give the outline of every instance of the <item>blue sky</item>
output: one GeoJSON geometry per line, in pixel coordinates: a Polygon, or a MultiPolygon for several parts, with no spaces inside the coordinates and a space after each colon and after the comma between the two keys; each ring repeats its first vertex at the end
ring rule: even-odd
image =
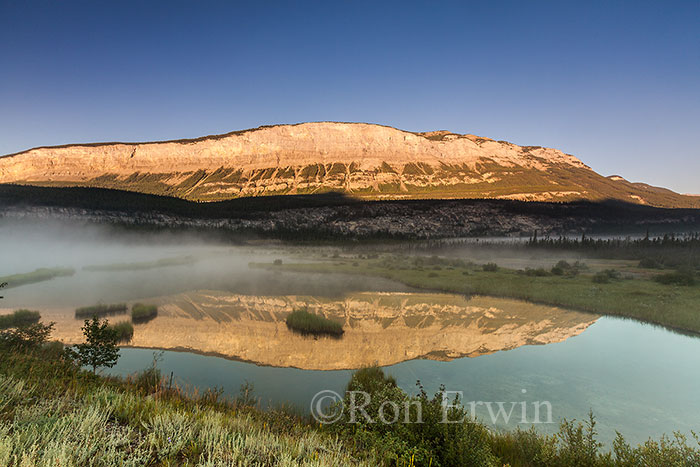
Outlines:
{"type": "Polygon", "coordinates": [[[194,137],[269,124],[326,120],[375,122],[413,131],[444,129],[511,141],[518,144],[555,147],[577,156],[604,175],[616,174],[685,192],[700,193],[700,1],[672,2],[497,2],[195,2],[61,1],[29,2],[0,0],[0,155],[42,145],[102,141],[142,141],[194,137]]]}

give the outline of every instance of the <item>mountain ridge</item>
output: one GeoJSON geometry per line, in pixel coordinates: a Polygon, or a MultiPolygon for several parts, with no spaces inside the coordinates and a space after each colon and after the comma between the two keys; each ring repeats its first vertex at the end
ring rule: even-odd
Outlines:
{"type": "Polygon", "coordinates": [[[312,122],[306,123],[271,125],[190,139],[135,143],[89,143],[39,147],[0,157],[0,182],[44,186],[81,186],[118,189],[171,196],[198,201],[213,201],[255,196],[341,192],[364,199],[449,199],[472,198],[514,199],[530,201],[557,201],[618,199],[627,202],[663,207],[700,207],[700,199],[639,183],[632,183],[619,176],[603,177],[575,157],[556,149],[534,146],[523,146],[468,134],[458,134],[443,130],[427,132],[410,132],[383,125],[362,123],[312,122]]]}

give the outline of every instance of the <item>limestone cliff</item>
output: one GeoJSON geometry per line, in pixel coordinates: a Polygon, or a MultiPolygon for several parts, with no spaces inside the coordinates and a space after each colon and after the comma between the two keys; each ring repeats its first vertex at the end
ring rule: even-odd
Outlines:
{"type": "Polygon", "coordinates": [[[369,199],[422,198],[500,198],[545,201],[618,199],[628,202],[668,207],[700,207],[700,199],[629,182],[619,177],[604,178],[576,158],[555,149],[519,145],[468,135],[454,134],[446,131],[412,133],[385,126],[360,123],[317,122],[292,125],[271,126],[190,140],[144,143],[101,143],[38,148],[0,158],[0,183],[114,188],[202,201],[211,201],[262,195],[307,194],[337,191],[369,199]]]}

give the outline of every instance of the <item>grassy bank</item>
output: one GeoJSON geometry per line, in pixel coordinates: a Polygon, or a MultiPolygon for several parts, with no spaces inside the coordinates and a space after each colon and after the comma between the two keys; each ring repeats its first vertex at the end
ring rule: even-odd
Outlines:
{"type": "Polygon", "coordinates": [[[188,265],[195,263],[197,259],[191,256],[180,256],[182,257],[165,258],[154,261],[123,263],[117,263],[101,265],[89,265],[82,268],[85,270],[95,272],[110,272],[147,270],[166,267],[188,265]]]}
{"type": "Polygon", "coordinates": [[[658,271],[649,270],[647,274],[621,275],[604,283],[594,282],[594,273],[579,273],[575,275],[559,275],[546,271],[520,271],[492,266],[484,267],[462,262],[458,260],[436,259],[429,261],[419,258],[386,256],[374,259],[351,258],[312,263],[275,265],[267,264],[254,264],[250,266],[311,273],[338,273],[359,274],[387,278],[418,288],[464,294],[472,294],[511,298],[576,310],[631,318],[679,330],[700,333],[700,285],[684,286],[664,284],[653,280],[658,271]]]}
{"type": "MultiPolygon", "coordinates": [[[[628,445],[620,435],[611,452],[602,449],[596,438],[594,419],[588,424],[565,422],[556,436],[544,436],[533,431],[491,432],[484,426],[474,422],[442,424],[442,394],[409,396],[379,369],[360,370],[349,380],[348,389],[368,391],[373,397],[367,412],[375,420],[384,403],[420,402],[423,407],[423,424],[386,424],[379,423],[340,423],[350,415],[344,411],[338,424],[319,425],[309,418],[283,410],[258,410],[247,395],[225,401],[216,390],[189,397],[164,381],[155,366],[127,380],[101,377],[80,369],[67,359],[60,346],[49,344],[28,353],[0,348],[0,465],[123,466],[210,465],[307,466],[503,466],[591,466],[698,465],[700,454],[696,441],[677,437],[648,442],[635,448],[628,445]]],[[[449,415],[449,420],[458,420],[465,412],[456,407],[449,415]]]]}
{"type": "Polygon", "coordinates": [[[349,465],[377,465],[371,460],[359,460],[351,456],[342,443],[312,427],[301,419],[279,411],[261,411],[244,404],[220,401],[217,392],[208,392],[192,398],[185,397],[176,389],[146,389],[136,377],[130,381],[94,376],[78,369],[53,348],[27,353],[3,351],[0,361],[0,466],[51,465],[71,466],[94,465],[114,466],[207,465],[309,465],[326,466],[349,465]]]}
{"type": "Polygon", "coordinates": [[[66,276],[72,276],[75,272],[75,270],[71,268],[40,268],[28,273],[24,273],[16,274],[0,277],[0,284],[7,283],[8,288],[13,287],[50,280],[57,277],[66,276]]]}

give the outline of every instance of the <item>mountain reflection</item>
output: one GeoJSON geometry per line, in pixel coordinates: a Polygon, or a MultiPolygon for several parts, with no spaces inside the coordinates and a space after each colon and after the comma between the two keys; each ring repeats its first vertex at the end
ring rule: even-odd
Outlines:
{"type": "MultiPolygon", "coordinates": [[[[462,357],[473,357],[527,345],[538,345],[559,342],[581,333],[599,317],[594,315],[507,299],[428,293],[387,293],[373,292],[351,293],[340,299],[309,296],[263,296],[241,295],[211,290],[199,290],[147,300],[159,306],[159,316],[149,323],[136,325],[132,346],[140,347],[184,350],[233,358],[271,366],[326,370],[337,369],[353,369],[373,364],[384,366],[418,358],[449,360],[462,357]],[[344,324],[345,334],[341,339],[299,336],[286,328],[285,319],[290,312],[301,307],[344,324]]],[[[57,322],[55,336],[65,343],[80,342],[80,322],[65,312],[54,312],[45,317],[57,322]]],[[[115,322],[128,318],[116,316],[109,319],[115,322]]]]}

